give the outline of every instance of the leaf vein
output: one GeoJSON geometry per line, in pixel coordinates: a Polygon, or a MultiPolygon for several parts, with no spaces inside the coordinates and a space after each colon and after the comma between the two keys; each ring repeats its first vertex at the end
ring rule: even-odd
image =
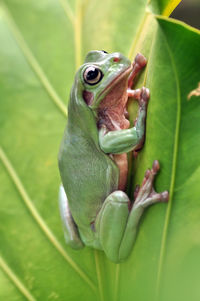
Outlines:
{"type": "Polygon", "coordinates": [[[69,19],[72,24],[74,25],[75,21],[75,17],[71,9],[71,7],[70,7],[68,2],[64,0],[59,0],[60,3],[63,8],[66,15],[69,19]]]}
{"type": "Polygon", "coordinates": [[[104,301],[104,296],[103,287],[101,273],[100,269],[99,258],[98,251],[96,250],[94,250],[95,260],[96,270],[98,285],[99,293],[100,297],[100,301],[104,301]]]}
{"type": "Polygon", "coordinates": [[[21,293],[25,296],[27,300],[32,301],[36,301],[36,300],[32,294],[30,292],[24,285],[21,281],[11,269],[2,257],[0,255],[0,265],[2,269],[8,277],[14,284],[21,293]]]}
{"type": "MultiPolygon", "coordinates": [[[[120,268],[120,264],[117,264],[115,272],[115,279],[114,292],[114,296],[113,300],[115,300],[116,301],[117,299],[118,294],[120,286],[119,285],[120,274],[121,270],[120,268]]],[[[149,65],[148,63],[145,69],[143,84],[144,87],[146,84],[149,68],[149,65]]],[[[152,54],[153,47],[155,39],[155,34],[154,34],[151,45],[149,53],[149,56],[148,61],[150,61],[152,54]]],[[[134,174],[131,171],[130,175],[134,174]]],[[[133,168],[133,165],[130,167],[133,168]]],[[[130,194],[131,196],[131,191],[130,194]]]]}
{"type": "Polygon", "coordinates": [[[81,44],[82,40],[81,33],[82,13],[82,9],[80,0],[76,0],[76,15],[74,27],[75,33],[75,56],[76,70],[81,64],[81,44]]]}
{"type": "Polygon", "coordinates": [[[7,23],[19,46],[24,56],[31,67],[35,73],[45,89],[52,100],[59,110],[63,113],[66,118],[67,115],[67,111],[66,107],[64,103],[60,98],[55,90],[49,81],[46,75],[36,59],[33,54],[22,35],[8,9],[5,4],[1,3],[1,5],[4,11],[4,15],[7,23]]]}
{"type": "Polygon", "coordinates": [[[34,219],[37,223],[40,228],[55,248],[70,265],[79,275],[90,287],[93,291],[96,291],[96,288],[94,284],[88,277],[73,260],[69,255],[64,249],[60,243],[44,221],[40,214],[38,212],[23,185],[20,179],[11,163],[2,148],[0,146],[0,158],[10,177],[15,185],[25,204],[34,219]]]}
{"type": "Polygon", "coordinates": [[[127,54],[128,57],[131,58],[133,57],[134,52],[136,52],[136,49],[135,49],[141,36],[141,34],[145,29],[145,24],[148,24],[148,20],[151,15],[148,11],[146,11],[138,28],[138,30],[135,36],[135,39],[133,39],[133,42],[132,42],[127,54]]]}
{"type": "Polygon", "coordinates": [[[116,264],[115,275],[115,284],[114,289],[113,300],[116,301],[118,300],[119,284],[120,274],[121,269],[120,268],[120,264],[116,264]]]}

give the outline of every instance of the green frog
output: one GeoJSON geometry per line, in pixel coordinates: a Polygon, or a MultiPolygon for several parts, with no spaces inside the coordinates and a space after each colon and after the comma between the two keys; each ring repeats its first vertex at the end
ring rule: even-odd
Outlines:
{"type": "Polygon", "coordinates": [[[66,243],[76,250],[87,246],[102,250],[111,261],[118,263],[126,259],[132,250],[136,237],[140,220],[145,208],[158,202],[167,202],[169,196],[167,191],[157,193],[153,187],[154,178],[159,169],[159,162],[155,160],[151,168],[146,171],[141,187],[136,187],[134,200],[131,201],[125,192],[127,181],[128,166],[127,153],[141,148],[144,142],[146,113],[149,97],[149,90],[144,87],[140,89],[132,90],[133,81],[140,70],[146,65],[147,61],[142,54],[137,54],[133,63],[119,52],[109,54],[104,51],[90,51],[86,57],[84,63],[77,72],[71,92],[68,108],[68,119],[59,153],[59,166],[62,182],[59,193],[60,210],[63,223],[66,243]],[[127,102],[129,97],[136,98],[139,106],[138,115],[133,127],[130,127],[130,123],[127,117],[127,102]]]}

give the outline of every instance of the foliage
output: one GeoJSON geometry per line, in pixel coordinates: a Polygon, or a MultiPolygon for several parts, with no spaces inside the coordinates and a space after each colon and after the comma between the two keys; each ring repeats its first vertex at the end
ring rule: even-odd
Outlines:
{"type": "Polygon", "coordinates": [[[0,154],[1,161],[0,186],[1,193],[0,214],[0,300],[94,300],[175,300],[195,300],[199,298],[200,254],[200,189],[198,185],[200,174],[200,125],[199,121],[200,109],[199,96],[193,96],[188,100],[187,95],[198,87],[199,75],[200,36],[198,31],[180,22],[166,18],[178,4],[179,0],[103,0],[99,1],[95,0],[39,0],[5,0],[0,7],[0,139],[1,143],[0,154]],[[146,139],[145,146],[134,163],[134,183],[140,183],[146,169],[150,166],[155,158],[161,162],[161,171],[155,184],[158,191],[168,189],[170,193],[170,200],[168,204],[159,204],[148,209],[142,220],[135,247],[129,259],[120,265],[116,265],[108,261],[102,252],[86,248],[81,251],[74,251],[65,245],[58,209],[57,197],[60,180],[57,165],[57,154],[66,121],[66,104],[75,71],[82,62],[85,55],[90,49],[104,49],[108,51],[119,51],[133,59],[138,50],[148,58],[148,64],[136,86],[146,85],[150,90],[151,96],[148,111],[146,139]]]}

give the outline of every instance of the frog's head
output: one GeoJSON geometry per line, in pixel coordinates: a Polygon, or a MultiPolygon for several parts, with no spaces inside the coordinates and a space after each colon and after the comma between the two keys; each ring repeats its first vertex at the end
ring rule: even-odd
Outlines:
{"type": "Polygon", "coordinates": [[[80,68],[77,73],[76,80],[79,85],[79,93],[82,93],[82,99],[92,110],[96,111],[99,107],[105,98],[112,98],[119,99],[122,94],[127,90],[128,81],[128,77],[132,70],[132,66],[131,61],[121,54],[117,52],[109,54],[104,51],[90,51],[86,57],[84,64],[80,68]]]}

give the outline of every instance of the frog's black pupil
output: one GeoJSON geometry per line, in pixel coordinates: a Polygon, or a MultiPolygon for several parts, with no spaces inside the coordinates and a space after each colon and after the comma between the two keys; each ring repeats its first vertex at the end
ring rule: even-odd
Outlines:
{"type": "Polygon", "coordinates": [[[108,52],[104,50],[101,51],[105,53],[108,54],[108,52]]]}
{"type": "Polygon", "coordinates": [[[99,70],[95,68],[91,69],[93,70],[88,71],[86,78],[88,81],[93,80],[98,76],[99,70]]]}

